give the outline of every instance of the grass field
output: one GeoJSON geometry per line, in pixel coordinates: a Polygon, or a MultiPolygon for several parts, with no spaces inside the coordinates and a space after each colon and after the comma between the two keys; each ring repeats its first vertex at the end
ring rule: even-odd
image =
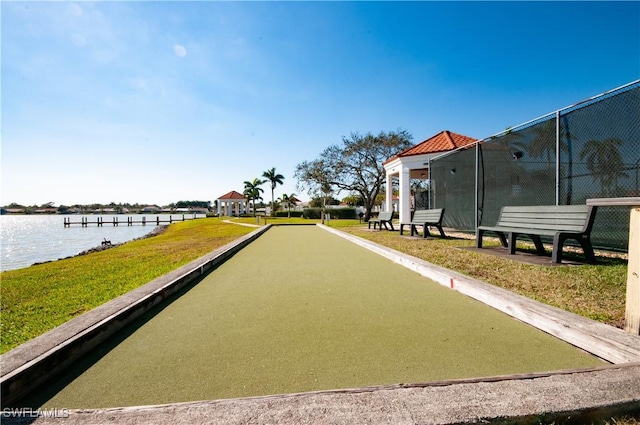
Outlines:
{"type": "Polygon", "coordinates": [[[199,219],[172,224],[163,234],[150,238],[137,240],[105,251],[1,273],[1,314],[0,329],[2,353],[118,296],[138,287],[252,231],[249,227],[221,223],[219,219],[199,219]]]}
{"type": "Polygon", "coordinates": [[[367,250],[313,226],[274,227],[148,321],[126,332],[132,335],[121,341],[44,405],[50,407],[82,408],[165,403],[183,401],[261,395],[304,391],[528,372],[603,365],[601,360],[467,297],[451,291],[367,250]]]}

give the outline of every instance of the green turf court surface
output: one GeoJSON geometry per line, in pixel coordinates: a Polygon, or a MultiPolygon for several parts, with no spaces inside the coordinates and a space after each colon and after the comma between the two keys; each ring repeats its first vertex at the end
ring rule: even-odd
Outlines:
{"type": "Polygon", "coordinates": [[[56,393],[43,407],[88,408],[140,405],[297,392],[533,372],[604,365],[602,361],[566,343],[467,297],[443,287],[380,256],[315,226],[274,227],[149,320],[129,329],[112,349],[104,348],[104,355],[64,387],[51,389],[56,393]]]}

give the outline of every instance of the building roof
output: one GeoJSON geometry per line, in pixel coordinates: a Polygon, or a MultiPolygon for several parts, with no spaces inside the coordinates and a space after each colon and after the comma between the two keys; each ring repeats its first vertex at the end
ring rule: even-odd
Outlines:
{"type": "Polygon", "coordinates": [[[446,152],[460,148],[477,142],[478,140],[467,136],[444,130],[428,139],[412,147],[407,149],[388,159],[385,163],[389,162],[399,157],[406,157],[410,156],[446,152]]]}
{"type": "Polygon", "coordinates": [[[243,200],[245,199],[244,195],[241,194],[235,191],[231,191],[227,193],[218,198],[219,199],[223,200],[228,199],[239,199],[243,200]]]}

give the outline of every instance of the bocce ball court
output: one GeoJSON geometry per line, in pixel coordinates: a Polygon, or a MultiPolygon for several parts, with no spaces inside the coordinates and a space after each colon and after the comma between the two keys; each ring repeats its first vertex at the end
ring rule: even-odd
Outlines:
{"type": "Polygon", "coordinates": [[[479,302],[440,285],[377,254],[315,226],[274,226],[184,293],[135,322],[85,358],[55,385],[50,385],[36,403],[43,408],[65,407],[75,409],[147,405],[394,384],[513,374],[603,366],[605,361],[479,302]]]}

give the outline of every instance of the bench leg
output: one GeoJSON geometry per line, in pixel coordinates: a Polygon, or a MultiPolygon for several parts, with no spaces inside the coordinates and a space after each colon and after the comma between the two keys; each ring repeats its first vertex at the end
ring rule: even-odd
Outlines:
{"type": "Polygon", "coordinates": [[[417,233],[417,229],[415,225],[414,224],[410,224],[410,235],[413,236],[417,233]]]}
{"type": "Polygon", "coordinates": [[[436,227],[438,230],[440,234],[443,238],[446,238],[446,236],[441,225],[436,225],[436,227]]]}
{"type": "Polygon", "coordinates": [[[539,236],[535,235],[529,235],[533,241],[535,245],[537,254],[540,255],[545,255],[546,253],[545,249],[539,236]]]}
{"type": "Polygon", "coordinates": [[[592,245],[589,237],[585,237],[578,239],[578,240],[580,244],[583,249],[585,257],[589,263],[596,263],[596,261],[592,245]]]}
{"type": "Polygon", "coordinates": [[[507,239],[506,238],[504,233],[502,232],[496,232],[496,233],[500,240],[502,246],[506,248],[508,247],[507,239]]]}
{"type": "Polygon", "coordinates": [[[509,254],[514,255],[516,250],[516,241],[518,234],[510,231],[508,241],[508,246],[509,254]]]}
{"type": "Polygon", "coordinates": [[[393,223],[390,221],[386,222],[385,223],[385,229],[388,230],[395,231],[394,226],[393,228],[393,223]],[[388,224],[391,229],[390,230],[387,226],[387,222],[388,224]]]}
{"type": "Polygon", "coordinates": [[[484,230],[477,229],[476,234],[476,248],[482,248],[482,239],[484,232],[484,230]]]}
{"type": "Polygon", "coordinates": [[[552,261],[555,263],[561,263],[563,254],[562,250],[564,243],[567,239],[576,239],[580,244],[583,250],[586,260],[590,263],[596,263],[595,257],[591,243],[589,237],[584,235],[578,236],[572,235],[568,235],[561,233],[557,233],[554,237],[553,244],[552,261]]]}
{"type": "Polygon", "coordinates": [[[562,249],[564,242],[566,239],[564,235],[560,233],[555,233],[553,241],[552,262],[557,263],[562,263],[562,249]]]}
{"type": "Polygon", "coordinates": [[[395,229],[392,222],[390,221],[389,220],[389,224],[391,228],[391,231],[395,231],[395,229]]]}
{"type": "Polygon", "coordinates": [[[403,235],[403,232],[404,224],[401,223],[400,226],[400,235],[403,235]]]}
{"type": "Polygon", "coordinates": [[[431,236],[430,232],[429,231],[428,226],[425,224],[423,227],[424,231],[423,232],[423,238],[427,238],[427,236],[431,236]]]}

